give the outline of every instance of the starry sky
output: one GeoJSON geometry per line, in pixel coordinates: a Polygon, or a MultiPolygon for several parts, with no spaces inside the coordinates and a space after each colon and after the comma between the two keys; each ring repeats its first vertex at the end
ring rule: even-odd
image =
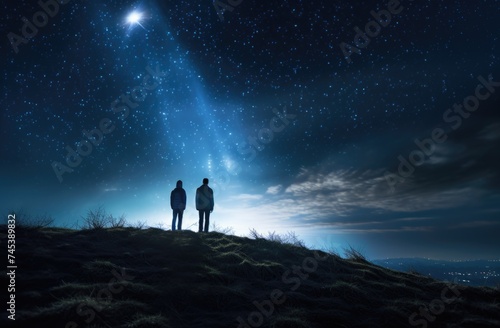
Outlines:
{"type": "Polygon", "coordinates": [[[500,28],[500,0],[456,1],[351,1],[155,0],[133,1],[42,0],[2,2],[1,41],[0,192],[2,213],[20,209],[33,214],[49,213],[58,225],[70,227],[80,222],[87,211],[100,205],[114,215],[126,214],[127,220],[170,229],[171,219],[169,196],[177,180],[182,179],[188,198],[183,227],[196,230],[197,218],[193,194],[206,176],[214,190],[215,208],[211,221],[222,227],[232,227],[237,235],[247,235],[251,227],[263,233],[293,231],[311,247],[341,249],[350,245],[370,258],[422,256],[441,259],[500,258],[500,171],[499,166],[500,124],[500,28]]]}

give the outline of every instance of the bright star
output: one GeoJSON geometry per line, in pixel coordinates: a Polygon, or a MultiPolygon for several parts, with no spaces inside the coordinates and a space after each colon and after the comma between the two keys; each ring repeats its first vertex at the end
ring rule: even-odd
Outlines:
{"type": "Polygon", "coordinates": [[[140,21],[142,17],[142,13],[140,13],[135,11],[131,13],[130,13],[128,17],[127,18],[127,22],[130,24],[139,24],[140,26],[140,21]]]}
{"type": "Polygon", "coordinates": [[[144,14],[138,11],[133,11],[127,16],[126,21],[129,25],[129,32],[133,27],[134,25],[138,25],[142,27],[142,28],[146,30],[144,26],[141,23],[142,20],[144,20],[144,14]]]}

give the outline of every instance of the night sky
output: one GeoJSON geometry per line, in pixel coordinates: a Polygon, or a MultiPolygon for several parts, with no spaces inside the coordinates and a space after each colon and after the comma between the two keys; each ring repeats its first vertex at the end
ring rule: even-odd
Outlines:
{"type": "Polygon", "coordinates": [[[251,227],[263,233],[294,231],[310,246],[341,249],[350,245],[370,258],[419,256],[443,259],[500,258],[500,155],[500,57],[500,0],[472,1],[273,1],[234,0],[174,1],[128,1],[44,0],[40,1],[2,1],[1,84],[0,208],[4,214],[20,208],[33,214],[52,214],[57,225],[72,227],[90,209],[101,205],[113,215],[126,214],[128,222],[146,221],[148,225],[171,229],[170,193],[178,179],[183,180],[189,202],[182,227],[196,230],[195,190],[206,176],[214,190],[215,206],[211,221],[222,227],[233,227],[237,235],[247,235],[251,227]]]}

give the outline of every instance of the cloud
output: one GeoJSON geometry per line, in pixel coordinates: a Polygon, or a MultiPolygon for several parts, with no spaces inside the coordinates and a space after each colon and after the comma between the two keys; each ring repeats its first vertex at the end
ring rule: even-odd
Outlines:
{"type": "Polygon", "coordinates": [[[341,160],[330,157],[315,165],[303,166],[297,174],[285,183],[268,186],[262,194],[244,197],[248,201],[242,211],[249,217],[265,218],[266,225],[280,227],[286,222],[286,228],[314,229],[337,234],[367,234],[427,232],[453,229],[466,229],[470,227],[488,228],[494,220],[489,218],[479,222],[468,223],[470,217],[463,210],[496,208],[496,200],[500,199],[500,173],[497,167],[500,158],[497,151],[500,139],[495,137],[500,123],[494,123],[487,126],[475,126],[451,133],[445,143],[436,145],[433,155],[427,158],[423,165],[416,167],[414,174],[398,185],[392,194],[383,173],[397,163],[398,153],[408,154],[414,149],[401,150],[400,145],[377,138],[377,145],[369,143],[359,147],[359,153],[352,153],[341,160]],[[370,158],[362,157],[361,153],[370,154],[370,158]]]}
{"type": "Polygon", "coordinates": [[[234,195],[228,198],[232,201],[248,202],[251,201],[259,200],[264,196],[257,194],[237,194],[239,195],[234,195]]]}
{"type": "Polygon", "coordinates": [[[319,229],[338,234],[349,234],[417,232],[427,232],[436,230],[443,223],[440,215],[429,215],[429,211],[453,210],[465,205],[473,206],[479,203],[482,197],[486,197],[489,191],[484,188],[483,177],[472,179],[466,178],[467,183],[462,184],[457,181],[450,185],[445,178],[444,183],[440,185],[423,177],[409,179],[394,193],[390,193],[385,180],[382,175],[383,170],[369,170],[339,169],[333,164],[324,164],[313,167],[303,168],[297,176],[287,185],[269,186],[263,195],[244,195],[239,197],[247,201],[242,211],[250,217],[265,218],[266,224],[280,226],[286,221],[288,229],[292,226],[303,229],[319,229]]]}
{"type": "Polygon", "coordinates": [[[335,234],[368,234],[366,233],[375,234],[397,233],[406,232],[424,232],[433,231],[434,229],[435,228],[429,226],[421,227],[413,227],[405,226],[405,227],[389,229],[338,229],[335,234]]]}
{"type": "Polygon", "coordinates": [[[472,187],[466,187],[449,190],[433,190],[427,191],[421,188],[413,181],[407,181],[404,186],[395,193],[391,194],[388,190],[385,180],[380,175],[380,171],[369,170],[362,172],[354,170],[334,170],[330,172],[318,171],[312,169],[301,172],[300,179],[287,187],[284,191],[300,203],[307,204],[312,208],[317,209],[317,215],[324,216],[344,216],[361,209],[381,210],[385,212],[409,212],[449,208],[469,201],[473,198],[477,197],[482,193],[472,187]]]}
{"type": "Polygon", "coordinates": [[[481,220],[483,221],[479,221],[465,222],[451,226],[450,229],[454,229],[471,228],[482,228],[492,226],[500,225],[500,221],[487,221],[481,220]]]}
{"type": "Polygon", "coordinates": [[[110,187],[112,188],[104,188],[103,192],[104,191],[105,192],[110,192],[119,191],[123,190],[115,187],[110,187]]]}
{"type": "Polygon", "coordinates": [[[489,125],[479,132],[479,134],[478,138],[482,140],[493,140],[500,139],[500,123],[495,123],[490,125],[489,125]]]}
{"type": "Polygon", "coordinates": [[[275,185],[277,186],[272,186],[268,187],[268,188],[266,192],[268,194],[276,195],[277,194],[283,189],[283,186],[281,185],[275,185]]]}

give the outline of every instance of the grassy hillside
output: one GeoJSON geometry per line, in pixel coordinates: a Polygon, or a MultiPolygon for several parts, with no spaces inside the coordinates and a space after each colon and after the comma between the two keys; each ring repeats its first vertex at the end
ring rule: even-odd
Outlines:
{"type": "MultiPolygon", "coordinates": [[[[345,259],[322,252],[261,239],[256,240],[217,233],[200,234],[189,231],[165,231],[158,229],[123,228],[92,230],[73,230],[53,228],[17,230],[16,241],[16,322],[8,320],[6,311],[2,309],[1,326],[66,328],[87,327],[120,327],[124,328],[155,327],[281,327],[478,327],[500,327],[500,292],[496,289],[463,287],[433,280],[419,275],[388,270],[367,262],[360,257],[345,259]]],[[[2,290],[10,283],[4,269],[1,276],[2,290]]]]}

